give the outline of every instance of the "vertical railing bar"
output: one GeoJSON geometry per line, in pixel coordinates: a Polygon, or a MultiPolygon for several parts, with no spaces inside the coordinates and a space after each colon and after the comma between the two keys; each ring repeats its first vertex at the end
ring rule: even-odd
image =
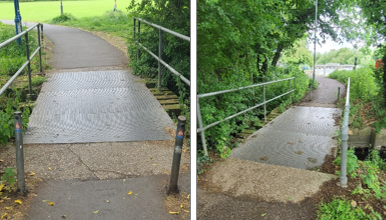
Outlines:
{"type": "Polygon", "coordinates": [[[28,63],[27,67],[29,84],[29,95],[32,96],[32,81],[31,76],[30,59],[29,46],[28,35],[28,31],[25,35],[26,53],[28,63]]]}
{"type": "MultiPolygon", "coordinates": [[[[197,98],[197,107],[196,105],[197,110],[197,114],[199,125],[199,129],[202,129],[203,127],[202,119],[199,105],[199,98],[197,98]]],[[[208,153],[205,139],[205,135],[204,130],[201,130],[201,138],[203,146],[204,151],[204,155],[207,156],[208,156],[208,153]]]]}
{"type": "MultiPolygon", "coordinates": [[[[289,91],[291,91],[291,80],[287,81],[289,82],[289,91]]],[[[290,93],[290,105],[292,102],[292,93],[290,93]]]]}
{"type": "MultiPolygon", "coordinates": [[[[138,19],[138,38],[137,42],[140,43],[140,25],[141,23],[138,19]]],[[[137,49],[137,58],[139,61],[140,57],[140,51],[138,47],[137,49]]]]}
{"type": "Polygon", "coordinates": [[[41,43],[40,36],[41,32],[39,27],[41,26],[39,25],[37,26],[38,34],[38,38],[39,54],[39,61],[40,73],[42,73],[42,63],[41,48],[41,43]]]}
{"type": "Polygon", "coordinates": [[[158,68],[158,92],[161,92],[161,65],[160,60],[162,60],[162,31],[163,30],[159,29],[159,51],[158,68]]]}
{"type": "Polygon", "coordinates": [[[267,122],[266,109],[266,94],[265,85],[263,85],[263,93],[264,107],[264,116],[265,124],[267,122]]]}
{"type": "Polygon", "coordinates": [[[348,141],[349,137],[348,133],[349,131],[348,124],[350,108],[349,98],[351,97],[349,96],[350,90],[350,76],[348,79],[348,85],[347,90],[345,107],[344,112],[344,117],[342,126],[341,131],[341,170],[340,183],[341,187],[346,188],[347,186],[347,157],[348,141]]]}

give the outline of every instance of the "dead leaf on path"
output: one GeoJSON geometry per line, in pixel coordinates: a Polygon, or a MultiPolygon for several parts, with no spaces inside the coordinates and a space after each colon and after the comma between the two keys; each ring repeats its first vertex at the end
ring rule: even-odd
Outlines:
{"type": "Polygon", "coordinates": [[[260,216],[264,216],[268,213],[265,213],[260,216]]]}
{"type": "Polygon", "coordinates": [[[48,168],[49,170],[53,170],[49,167],[48,168]]]}
{"type": "Polygon", "coordinates": [[[11,207],[5,207],[6,210],[13,210],[13,208],[11,207]]]}
{"type": "Polygon", "coordinates": [[[0,158],[0,162],[3,162],[2,158],[1,160],[0,158]]]}
{"type": "Polygon", "coordinates": [[[189,199],[190,198],[190,194],[187,194],[189,195],[185,198],[189,199]]]}
{"type": "Polygon", "coordinates": [[[65,218],[66,218],[66,215],[63,215],[60,217],[65,218]]]}
{"type": "Polygon", "coordinates": [[[133,195],[138,196],[140,194],[135,194],[133,195]]]}
{"type": "Polygon", "coordinates": [[[153,164],[151,165],[156,166],[158,164],[153,164]]]}
{"type": "Polygon", "coordinates": [[[54,202],[49,202],[48,205],[54,206],[55,205],[54,202]]]}
{"type": "Polygon", "coordinates": [[[30,176],[34,176],[36,174],[31,171],[29,175],[30,176]]]}
{"type": "Polygon", "coordinates": [[[287,142],[288,144],[293,145],[295,143],[291,142],[287,142]]]}
{"type": "Polygon", "coordinates": [[[42,202],[47,203],[45,202],[49,202],[49,200],[42,200],[42,202]]]}
{"type": "Polygon", "coordinates": [[[129,190],[128,195],[131,195],[132,193],[132,191],[130,191],[129,190]]]}
{"type": "Polygon", "coordinates": [[[4,187],[4,184],[1,184],[0,186],[0,190],[1,192],[4,187]]]}
{"type": "Polygon", "coordinates": [[[189,211],[184,209],[182,209],[183,211],[189,213],[189,211]]]}
{"type": "Polygon", "coordinates": [[[15,203],[20,204],[22,204],[22,201],[20,200],[15,200],[15,203]]]}
{"type": "Polygon", "coordinates": [[[110,203],[110,201],[106,199],[104,200],[108,203],[110,203]]]}
{"type": "Polygon", "coordinates": [[[98,210],[93,212],[95,213],[93,214],[96,214],[100,211],[98,210]]]}
{"type": "Polygon", "coordinates": [[[183,208],[183,204],[181,204],[180,207],[183,208]]]}
{"type": "Polygon", "coordinates": [[[2,215],[1,218],[2,219],[3,219],[9,214],[7,213],[6,213],[2,215]]]}
{"type": "Polygon", "coordinates": [[[179,214],[179,211],[175,212],[169,211],[169,214],[179,214]]]}

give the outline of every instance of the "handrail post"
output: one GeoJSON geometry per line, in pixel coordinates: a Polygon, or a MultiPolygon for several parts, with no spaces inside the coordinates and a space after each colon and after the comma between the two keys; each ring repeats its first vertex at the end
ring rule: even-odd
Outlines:
{"type": "Polygon", "coordinates": [[[340,185],[345,188],[347,187],[347,157],[348,141],[349,137],[348,132],[349,130],[348,125],[350,106],[349,102],[350,84],[350,76],[348,79],[347,93],[346,98],[346,102],[344,112],[344,118],[342,127],[341,132],[341,168],[340,185]]]}
{"type": "MultiPolygon", "coordinates": [[[[139,45],[140,41],[140,25],[141,23],[139,19],[138,21],[138,38],[137,42],[139,45]]],[[[139,61],[140,57],[140,51],[138,46],[137,51],[137,58],[139,61]]]]}
{"type": "Polygon", "coordinates": [[[265,85],[263,85],[263,94],[264,108],[264,116],[265,124],[267,122],[266,111],[266,94],[265,85]]]}
{"type": "Polygon", "coordinates": [[[27,66],[29,85],[29,97],[31,98],[33,94],[32,91],[32,81],[31,76],[30,59],[29,46],[28,35],[28,31],[25,35],[26,52],[27,60],[28,64],[27,66]]]}
{"type": "MultiPolygon", "coordinates": [[[[291,91],[291,80],[287,80],[289,81],[289,91],[291,91]]],[[[290,94],[290,105],[292,102],[292,91],[290,94]]]]}
{"type": "Polygon", "coordinates": [[[37,27],[38,33],[38,38],[39,54],[39,65],[40,73],[42,73],[42,63],[41,48],[41,43],[40,36],[41,34],[39,26],[40,28],[40,23],[37,27]]]}
{"type": "Polygon", "coordinates": [[[161,92],[161,65],[160,60],[162,60],[162,31],[160,27],[159,32],[159,51],[158,68],[158,92],[161,92]]]}
{"type": "Polygon", "coordinates": [[[204,151],[204,155],[207,156],[208,156],[207,145],[206,147],[205,137],[205,133],[204,133],[202,120],[199,104],[199,98],[197,98],[197,114],[199,125],[199,129],[201,129],[201,138],[203,146],[204,151]]]}

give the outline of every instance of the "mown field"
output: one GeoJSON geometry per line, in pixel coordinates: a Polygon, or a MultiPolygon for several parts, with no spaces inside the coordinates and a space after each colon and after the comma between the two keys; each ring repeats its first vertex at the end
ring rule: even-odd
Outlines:
{"type": "MultiPolygon", "coordinates": [[[[19,3],[21,15],[23,21],[46,22],[50,20],[55,17],[60,15],[60,1],[37,1],[33,2],[21,2],[19,3]]],[[[82,0],[78,1],[63,1],[63,9],[64,13],[69,13],[78,18],[97,16],[103,15],[106,11],[112,11],[114,6],[114,0],[82,0]]],[[[14,5],[13,1],[0,1],[0,19],[9,20],[13,20],[15,16],[14,9],[14,5]]],[[[126,8],[129,4],[131,0],[117,0],[117,6],[118,10],[126,12],[126,8]]]]}

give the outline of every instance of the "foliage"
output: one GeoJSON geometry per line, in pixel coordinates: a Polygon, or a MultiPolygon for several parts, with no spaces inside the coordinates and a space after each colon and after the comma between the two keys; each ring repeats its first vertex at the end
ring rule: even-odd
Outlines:
{"type": "MultiPolygon", "coordinates": [[[[0,49],[0,75],[7,75],[11,76],[15,74],[19,68],[23,65],[26,60],[26,54],[25,41],[24,37],[21,38],[22,42],[20,46],[16,41],[14,41],[8,45],[0,49]]],[[[15,36],[15,30],[14,26],[4,24],[0,22],[0,42],[4,42],[6,40],[15,36]]],[[[32,51],[36,50],[38,46],[37,40],[37,36],[36,32],[32,31],[29,34],[29,50],[32,51]]],[[[38,62],[32,62],[31,69],[32,67],[32,71],[36,71],[38,68],[38,62]]],[[[26,69],[22,72],[26,74],[26,69]]],[[[22,27],[25,29],[27,27],[22,27]]]]}
{"type": "Polygon", "coordinates": [[[301,39],[294,43],[294,47],[283,51],[283,55],[280,59],[283,63],[287,64],[305,64],[309,66],[313,66],[313,58],[311,54],[310,50],[307,49],[307,43],[306,39],[301,39]]]}
{"type": "MultiPolygon", "coordinates": [[[[0,109],[0,125],[2,129],[0,131],[0,144],[2,144],[6,145],[11,137],[14,137],[14,112],[18,110],[20,110],[19,103],[20,105],[20,98],[21,94],[15,87],[13,90],[14,97],[10,95],[9,93],[8,100],[5,106],[1,106],[0,109]]],[[[29,120],[30,110],[29,108],[24,108],[22,115],[22,120],[23,130],[27,129],[27,124],[29,120]]]]}
{"type": "Polygon", "coordinates": [[[367,55],[363,52],[358,49],[342,48],[338,49],[340,50],[332,50],[326,53],[316,53],[316,63],[319,64],[335,63],[354,65],[355,61],[355,58],[357,58],[357,65],[363,65],[361,66],[369,65],[369,64],[373,65],[375,61],[374,60],[371,56],[372,55],[367,55]]]}
{"type": "Polygon", "coordinates": [[[6,168],[4,171],[4,173],[1,179],[1,180],[6,182],[12,186],[15,182],[16,181],[15,176],[14,168],[6,168]]]}
{"type": "Polygon", "coordinates": [[[327,220],[342,219],[346,220],[369,219],[382,219],[379,214],[379,213],[374,212],[373,209],[371,214],[368,214],[363,211],[361,207],[353,207],[350,203],[350,201],[345,200],[347,199],[334,198],[331,202],[327,203],[323,203],[319,204],[318,209],[318,215],[317,219],[320,220],[327,220]]]}
{"type": "Polygon", "coordinates": [[[76,20],[76,19],[72,14],[68,13],[63,13],[63,14],[53,18],[51,22],[51,24],[57,24],[72,20],[76,20]]]}
{"type": "Polygon", "coordinates": [[[208,156],[206,156],[202,155],[202,151],[200,155],[197,156],[197,173],[198,175],[203,173],[207,170],[204,169],[204,167],[209,165],[209,164],[213,162],[213,159],[208,156]]]}

